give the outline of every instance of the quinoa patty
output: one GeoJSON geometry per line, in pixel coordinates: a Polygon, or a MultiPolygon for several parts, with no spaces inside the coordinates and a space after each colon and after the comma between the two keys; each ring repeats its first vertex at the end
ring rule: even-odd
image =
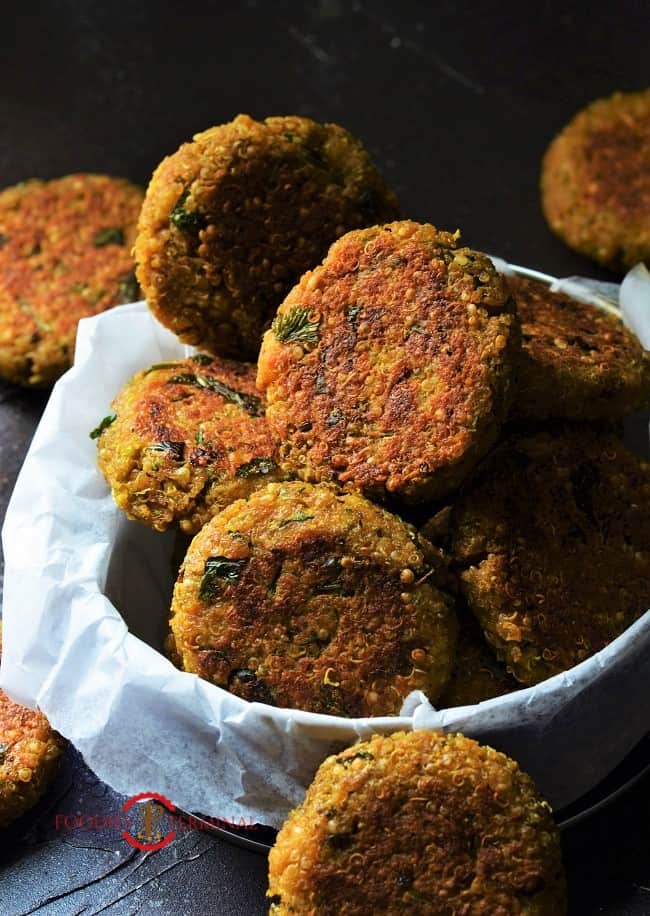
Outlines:
{"type": "Polygon", "coordinates": [[[269,423],[283,441],[282,457],[289,470],[312,482],[333,480],[380,500],[391,497],[410,503],[439,498],[461,483],[474,464],[495,441],[510,405],[511,365],[519,340],[513,304],[505,283],[485,255],[457,246],[457,236],[409,220],[349,233],[334,244],[322,265],[302,278],[285,300],[264,340],[259,361],[258,384],[267,394],[269,423]]]}
{"type": "Polygon", "coordinates": [[[516,913],[522,916],[563,916],[566,912],[566,894],[559,835],[547,803],[541,798],[532,780],[508,757],[463,736],[422,730],[373,737],[323,761],[303,803],[289,815],[269,855],[270,916],[366,916],[371,913],[422,916],[504,916],[516,913]]]}
{"type": "Polygon", "coordinates": [[[211,520],[193,540],[175,588],[172,606],[170,653],[185,668],[246,699],[310,711],[349,716],[397,714],[410,690],[422,689],[434,702],[448,680],[453,663],[457,625],[450,598],[438,586],[446,577],[440,555],[402,520],[371,504],[358,494],[339,494],[329,487],[294,482],[270,484],[245,501],[236,502],[211,520]]]}
{"type": "Polygon", "coordinates": [[[520,277],[508,277],[508,283],[515,298],[522,328],[522,349],[514,411],[518,417],[535,418],[617,419],[646,407],[650,402],[650,357],[633,333],[616,318],[595,306],[579,302],[563,294],[551,292],[545,284],[520,277]]]}
{"type": "Polygon", "coordinates": [[[650,265],[650,88],[640,92],[620,93],[595,101],[577,114],[552,142],[544,157],[541,181],[543,209],[550,227],[572,248],[615,270],[628,268],[643,260],[650,265]]]}
{"type": "Polygon", "coordinates": [[[521,686],[496,659],[493,651],[487,642],[475,618],[465,611],[459,614],[460,627],[455,664],[450,681],[436,705],[441,709],[472,705],[518,690],[521,686]]]}
{"type": "MultiPolygon", "coordinates": [[[[63,741],[52,729],[42,713],[28,709],[13,702],[0,689],[0,828],[3,828],[34,806],[42,795],[55,774],[63,748],[63,741]]],[[[2,650],[2,632],[0,623],[0,657],[2,650]]]]}
{"type": "Polygon", "coordinates": [[[136,246],[139,279],[154,315],[186,342],[224,356],[256,359],[263,331],[281,301],[303,272],[320,262],[331,242],[348,230],[397,217],[397,200],[372,164],[362,144],[341,127],[294,116],[268,118],[260,123],[242,114],[232,122],[200,133],[161,163],[153,175],[143,207],[136,246]]]}
{"type": "Polygon", "coordinates": [[[0,376],[22,385],[46,385],[60,376],[71,365],[78,322],[81,318],[97,314],[117,304],[136,300],[139,296],[131,252],[143,195],[142,190],[122,179],[99,175],[78,174],[51,181],[32,180],[0,192],[0,376]]]}
{"type": "Polygon", "coordinates": [[[277,461],[277,445],[264,418],[264,404],[255,389],[255,366],[200,354],[182,361],[158,364],[136,374],[121,391],[111,405],[114,413],[105,418],[91,435],[99,440],[98,462],[118,506],[132,517],[159,531],[178,525],[184,532],[193,534],[214,514],[235,500],[246,497],[269,481],[280,477],[277,461]]]}
{"type": "Polygon", "coordinates": [[[461,591],[498,655],[521,683],[533,684],[569,668],[606,646],[650,607],[650,466],[625,448],[616,436],[588,427],[579,426],[513,436],[493,452],[464,491],[452,517],[452,549],[461,569],[461,591]]]}

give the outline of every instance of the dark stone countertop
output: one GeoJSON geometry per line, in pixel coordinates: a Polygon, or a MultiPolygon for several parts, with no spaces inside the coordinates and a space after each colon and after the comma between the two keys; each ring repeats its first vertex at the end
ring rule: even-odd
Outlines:
{"type": "MultiPolygon", "coordinates": [[[[540,3],[534,8],[518,2],[476,4],[324,0],[304,5],[286,0],[226,4],[198,2],[188,9],[170,1],[86,5],[52,0],[38,5],[15,5],[5,13],[0,38],[0,187],[30,177],[53,177],[73,171],[108,171],[145,183],[159,160],[196,132],[244,111],[256,116],[296,113],[339,122],[361,136],[400,195],[405,213],[453,229],[460,225],[469,244],[554,274],[580,273],[603,278],[607,275],[570,251],[548,232],[539,209],[538,182],[540,157],[553,134],[587,101],[617,89],[636,89],[650,85],[646,6],[627,1],[616,5],[540,3]]],[[[115,829],[77,831],[61,826],[61,815],[116,815],[124,800],[98,781],[70,748],[56,784],[33,812],[0,837],[0,915],[35,913],[68,916],[82,913],[247,916],[265,912],[266,859],[198,831],[186,832],[160,852],[144,853],[130,848],[115,829]]],[[[650,781],[646,779],[603,811],[563,834],[573,916],[647,916],[650,912],[650,863],[643,825],[650,812],[650,781]]],[[[0,386],[0,510],[1,514],[48,394],[0,386]]]]}

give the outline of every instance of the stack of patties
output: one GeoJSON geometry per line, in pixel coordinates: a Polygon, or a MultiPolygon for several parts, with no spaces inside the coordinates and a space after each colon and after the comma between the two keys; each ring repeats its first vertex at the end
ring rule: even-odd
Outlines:
{"type": "Polygon", "coordinates": [[[408,692],[419,688],[440,707],[478,702],[563,670],[602,647],[645,610],[648,593],[650,479],[646,466],[622,447],[614,432],[570,425],[572,420],[617,420],[648,402],[648,358],[618,320],[539,286],[499,275],[487,256],[460,245],[459,234],[396,218],[397,205],[360,143],[340,128],[293,117],[257,122],[243,117],[203,133],[160,165],[146,194],[136,245],[139,278],[154,313],[183,339],[210,352],[144,369],[126,385],[97,431],[100,465],[119,506],[157,531],[175,527],[195,536],[180,569],[172,603],[169,654],[177,665],[251,701],[349,716],[398,714],[408,692]],[[231,357],[254,358],[262,342],[257,367],[231,357]],[[408,522],[433,517],[420,531],[408,522]],[[549,417],[566,424],[548,429],[549,417]]]}
{"type": "Polygon", "coordinates": [[[522,344],[512,421],[500,443],[455,496],[451,511],[437,514],[444,524],[425,527],[430,536],[446,527],[437,542],[449,548],[460,577],[460,594],[499,659],[520,685],[532,685],[577,664],[602,649],[648,609],[650,602],[650,465],[624,447],[620,433],[624,416],[648,407],[650,400],[650,360],[639,342],[614,315],[551,290],[539,282],[519,277],[508,277],[522,326],[522,344]]]}

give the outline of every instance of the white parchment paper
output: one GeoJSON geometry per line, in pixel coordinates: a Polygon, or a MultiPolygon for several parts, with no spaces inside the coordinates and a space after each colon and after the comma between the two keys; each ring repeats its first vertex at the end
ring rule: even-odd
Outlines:
{"type": "MultiPolygon", "coordinates": [[[[517,758],[557,808],[570,803],[602,779],[650,729],[650,612],[598,655],[540,685],[470,707],[436,711],[419,692],[406,700],[401,717],[351,720],[251,704],[176,668],[161,654],[171,593],[173,536],[157,534],[136,523],[128,522],[115,506],[96,467],[96,446],[87,434],[107,412],[111,399],[134,372],[153,363],[182,357],[188,351],[151,316],[143,302],[117,308],[80,323],[74,367],[56,384],[20,474],[5,520],[4,648],[0,684],[17,701],[42,708],[55,727],[75,744],[97,775],[123,794],[157,790],[183,808],[226,819],[246,819],[278,827],[300,798],[319,764],[330,752],[374,732],[429,727],[463,731],[517,758]]],[[[650,340],[650,274],[639,271],[623,285],[622,305],[631,326],[644,341],[650,340]]]]}

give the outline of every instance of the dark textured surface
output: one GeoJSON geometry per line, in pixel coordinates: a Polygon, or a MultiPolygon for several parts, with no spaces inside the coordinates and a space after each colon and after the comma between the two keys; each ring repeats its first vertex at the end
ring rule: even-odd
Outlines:
{"type": "MultiPolygon", "coordinates": [[[[75,170],[110,171],[144,183],[158,160],[195,132],[245,111],[254,116],[295,113],[339,121],[366,142],[400,195],[405,213],[450,229],[460,226],[470,244],[552,273],[605,276],[550,235],[541,216],[537,188],[540,158],[548,141],[580,105],[615,89],[638,89],[650,84],[646,4],[627,2],[608,7],[592,4],[473,4],[323,0],[303,6],[291,1],[240,4],[196,3],[188,14],[175,2],[89,4],[62,1],[18,6],[5,13],[0,38],[0,186],[32,176],[52,177],[75,170]]],[[[134,853],[117,833],[57,832],[55,813],[115,813],[123,802],[91,775],[72,751],[68,753],[59,781],[36,812],[0,838],[0,914],[171,913],[246,916],[264,912],[265,864],[263,858],[199,833],[188,833],[157,854],[134,853]]],[[[603,812],[564,835],[565,856],[570,878],[573,916],[646,916],[650,911],[650,869],[645,823],[650,811],[650,784],[647,780],[603,812]]],[[[0,508],[2,512],[46,397],[0,386],[0,508]]]]}

